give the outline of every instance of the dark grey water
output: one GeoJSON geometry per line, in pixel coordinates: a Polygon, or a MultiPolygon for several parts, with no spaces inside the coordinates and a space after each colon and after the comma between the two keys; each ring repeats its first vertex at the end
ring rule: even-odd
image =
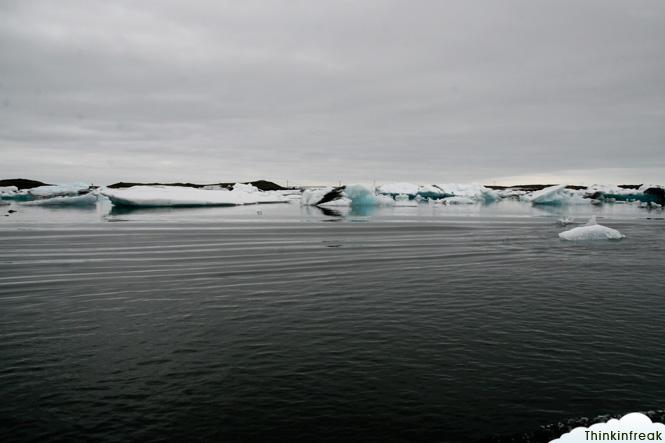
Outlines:
{"type": "Polygon", "coordinates": [[[554,218],[522,215],[486,216],[472,212],[462,216],[397,217],[394,213],[360,222],[299,215],[252,223],[237,221],[183,221],[195,212],[114,214],[116,222],[5,223],[0,230],[0,441],[267,441],[287,438],[302,441],[471,441],[491,434],[520,432],[565,418],[664,408],[665,222],[640,216],[607,218],[606,223],[628,235],[624,241],[575,243],[560,242],[554,218]]]}

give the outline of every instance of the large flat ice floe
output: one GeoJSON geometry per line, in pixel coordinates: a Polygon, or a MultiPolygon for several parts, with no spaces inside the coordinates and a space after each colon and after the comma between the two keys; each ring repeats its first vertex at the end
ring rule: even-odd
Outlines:
{"type": "Polygon", "coordinates": [[[559,237],[564,240],[573,241],[598,240],[619,240],[626,237],[617,230],[601,225],[597,224],[595,215],[587,223],[585,226],[578,227],[559,233],[559,237]]]}
{"type": "Polygon", "coordinates": [[[230,206],[268,203],[287,203],[288,199],[278,192],[251,190],[242,185],[232,190],[211,190],[174,186],[134,186],[129,188],[114,189],[108,188],[101,189],[99,193],[110,199],[114,205],[123,206],[150,207],[223,206],[230,206]]]}

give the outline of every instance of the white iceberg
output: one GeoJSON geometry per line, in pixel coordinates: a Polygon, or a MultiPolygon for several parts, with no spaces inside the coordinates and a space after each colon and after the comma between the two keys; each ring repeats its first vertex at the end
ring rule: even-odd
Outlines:
{"type": "Polygon", "coordinates": [[[172,186],[135,186],[128,188],[115,189],[105,188],[100,190],[100,194],[109,198],[114,205],[126,206],[149,207],[209,206],[229,206],[268,203],[284,203],[289,202],[282,195],[268,191],[264,192],[247,192],[240,190],[209,190],[186,187],[172,186]]]}
{"type": "Polygon", "coordinates": [[[479,201],[472,198],[460,196],[452,196],[454,197],[450,197],[444,198],[441,202],[442,204],[457,205],[462,205],[475,204],[479,201]]]}
{"type": "Polygon", "coordinates": [[[390,195],[394,196],[402,194],[410,196],[414,196],[418,194],[420,186],[412,183],[405,183],[402,182],[398,183],[394,183],[381,185],[376,188],[376,190],[379,194],[383,194],[390,195]]]}
{"type": "Polygon", "coordinates": [[[63,196],[33,200],[21,203],[22,205],[33,206],[52,206],[56,207],[73,206],[79,207],[88,206],[96,206],[99,197],[94,193],[88,193],[88,194],[73,196],[63,196]]]}
{"type": "Polygon", "coordinates": [[[499,196],[497,192],[477,183],[462,184],[454,183],[448,183],[444,184],[439,184],[435,185],[446,195],[456,197],[462,197],[476,201],[489,203],[499,199],[499,196]]]}
{"type": "Polygon", "coordinates": [[[619,231],[596,223],[596,217],[592,216],[585,226],[575,228],[559,233],[559,237],[564,240],[573,241],[598,240],[618,240],[626,237],[619,232],[619,231]]]}
{"type": "Polygon", "coordinates": [[[15,186],[3,186],[1,187],[0,188],[0,198],[5,197],[12,197],[18,193],[19,191],[17,187],[15,186]]]}
{"type": "Polygon", "coordinates": [[[91,185],[86,183],[82,183],[75,183],[56,185],[46,185],[37,187],[27,190],[28,194],[36,198],[47,198],[61,196],[75,196],[90,191],[91,185]]]}
{"type": "Polygon", "coordinates": [[[239,183],[235,183],[232,188],[233,191],[239,191],[251,193],[256,192],[260,192],[258,188],[250,184],[239,183]]]}
{"type": "Polygon", "coordinates": [[[311,206],[315,205],[321,201],[323,197],[330,193],[335,188],[331,187],[325,187],[321,188],[315,188],[305,189],[302,194],[301,200],[301,204],[307,206],[311,206]]]}
{"type": "Polygon", "coordinates": [[[376,188],[377,193],[391,196],[406,195],[411,198],[416,197],[420,197],[425,200],[436,200],[448,197],[463,197],[483,202],[491,202],[500,198],[496,192],[486,187],[476,183],[464,184],[451,183],[443,184],[425,185],[421,186],[411,183],[393,183],[382,185],[376,188]]]}
{"type": "Polygon", "coordinates": [[[622,188],[617,185],[598,184],[594,184],[587,187],[586,192],[587,195],[592,195],[598,192],[605,194],[619,196],[628,196],[637,194],[641,194],[644,192],[638,189],[626,188],[622,188]]]}
{"type": "Polygon", "coordinates": [[[342,196],[342,197],[322,203],[316,205],[316,206],[336,208],[345,207],[347,208],[352,206],[352,200],[346,197],[342,196]]]}
{"type": "Polygon", "coordinates": [[[571,189],[567,189],[565,185],[554,185],[524,196],[525,200],[530,202],[534,205],[553,205],[576,204],[589,204],[591,200],[585,199],[576,191],[571,189]]]}

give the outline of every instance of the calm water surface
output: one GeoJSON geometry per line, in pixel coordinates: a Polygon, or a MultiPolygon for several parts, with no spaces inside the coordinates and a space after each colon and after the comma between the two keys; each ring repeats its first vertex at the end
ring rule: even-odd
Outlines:
{"type": "Polygon", "coordinates": [[[0,435],[1,441],[267,441],[285,439],[304,441],[472,441],[491,434],[521,432],[566,418],[665,408],[665,327],[665,224],[661,213],[649,213],[628,205],[541,210],[518,204],[502,204],[486,207],[444,208],[393,208],[370,213],[326,213],[293,205],[143,211],[57,210],[18,207],[18,212],[0,220],[0,435]],[[562,243],[556,220],[564,211],[583,219],[595,212],[602,223],[618,229],[628,237],[618,242],[562,243]]]}

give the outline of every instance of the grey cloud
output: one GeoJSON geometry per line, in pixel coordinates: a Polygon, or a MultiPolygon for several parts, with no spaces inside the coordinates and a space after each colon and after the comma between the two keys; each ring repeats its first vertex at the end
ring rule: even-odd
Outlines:
{"type": "Polygon", "coordinates": [[[80,0],[57,2],[3,2],[0,19],[0,177],[24,176],[53,181],[84,179],[99,182],[118,180],[180,180],[207,181],[261,178],[306,183],[405,180],[420,182],[465,181],[498,181],[545,177],[555,180],[620,181],[662,181],[665,106],[665,4],[659,1],[421,1],[316,2],[300,1],[97,2],[80,0]]]}

